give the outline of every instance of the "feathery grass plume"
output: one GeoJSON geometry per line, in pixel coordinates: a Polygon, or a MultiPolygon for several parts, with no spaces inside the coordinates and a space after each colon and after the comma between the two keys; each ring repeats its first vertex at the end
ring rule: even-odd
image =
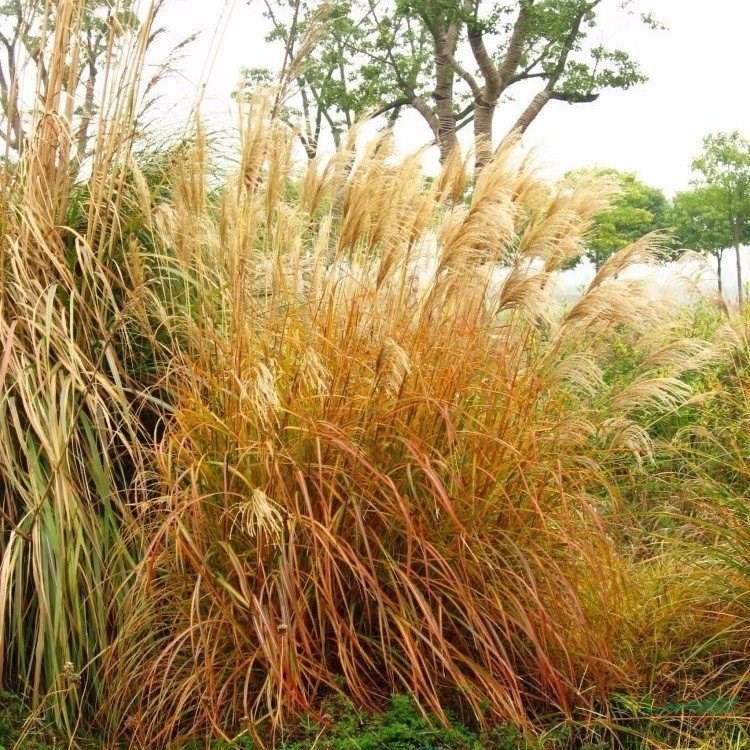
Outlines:
{"type": "Polygon", "coordinates": [[[298,37],[296,28],[300,20],[299,15],[300,5],[295,6],[292,23],[294,28],[289,36],[281,71],[277,81],[275,97],[270,112],[273,119],[278,119],[283,102],[294,93],[294,85],[304,76],[305,70],[309,64],[310,55],[329,29],[329,24],[336,19],[336,3],[324,1],[319,3],[315,11],[306,22],[305,27],[298,37]]]}
{"type": "Polygon", "coordinates": [[[330,159],[325,160],[320,156],[316,156],[309,164],[302,177],[299,190],[300,194],[299,201],[299,208],[312,219],[317,216],[325,201],[331,199],[331,183],[334,161],[330,159]]]}
{"type": "Polygon", "coordinates": [[[396,398],[404,385],[404,381],[411,369],[408,355],[400,345],[389,338],[384,343],[376,361],[374,386],[376,390],[381,390],[391,396],[396,398]]]}
{"type": "Polygon", "coordinates": [[[663,250],[665,238],[660,232],[654,232],[647,235],[609,257],[599,270],[590,284],[590,288],[595,288],[610,279],[615,279],[627,268],[636,263],[647,264],[655,260],[659,252],[663,250]]]}
{"type": "Polygon", "coordinates": [[[561,182],[554,191],[550,190],[531,189],[527,200],[532,211],[525,216],[525,226],[518,243],[518,252],[529,258],[537,258],[543,262],[545,271],[549,272],[561,269],[566,261],[579,257],[584,249],[586,233],[592,219],[607,208],[616,191],[610,182],[589,176],[561,182]]]}
{"type": "Polygon", "coordinates": [[[282,514],[278,506],[260,489],[254,488],[248,501],[244,501],[230,508],[229,514],[232,518],[229,534],[230,540],[236,525],[238,530],[251,537],[262,531],[266,532],[272,536],[281,532],[282,524],[282,514]]]}
{"type": "Polygon", "coordinates": [[[659,340],[655,341],[644,361],[644,367],[657,371],[668,370],[674,375],[680,375],[692,371],[701,371],[709,364],[721,356],[720,348],[715,343],[695,338],[679,338],[666,344],[659,340]]]}
{"type": "Polygon", "coordinates": [[[464,157],[460,148],[454,148],[443,163],[442,168],[434,183],[436,194],[436,201],[440,204],[456,205],[460,202],[465,194],[470,182],[470,171],[468,165],[468,157],[464,157]]]}
{"type": "Polygon", "coordinates": [[[655,407],[664,410],[672,410],[685,402],[692,392],[690,386],[677,378],[671,377],[655,377],[649,373],[644,378],[638,378],[616,396],[613,400],[613,406],[618,412],[627,413],[639,408],[655,407]]]}
{"type": "MultiPolygon", "coordinates": [[[[621,392],[604,377],[612,330],[627,330],[636,343],[654,319],[654,301],[637,282],[614,277],[653,246],[653,239],[623,253],[567,313],[545,314],[549,275],[579,248],[589,218],[601,207],[600,192],[546,184],[510,147],[485,169],[468,207],[446,200],[456,175],[425,185],[415,159],[394,160],[386,134],[352,164],[351,143],[326,168],[315,162],[299,177],[287,158],[270,167],[268,153],[287,153],[263,109],[243,124],[243,160],[237,182],[210,211],[178,183],[163,212],[174,220],[154,224],[167,254],[188,212],[204,217],[175,259],[149,268],[152,275],[176,268],[185,285],[212,299],[207,316],[171,302],[162,326],[172,331],[173,360],[161,384],[172,405],[155,458],[161,497],[145,522],[150,544],[127,600],[131,615],[105,665],[117,718],[128,716],[133,742],[149,748],[183,735],[216,734],[265,720],[277,727],[294,712],[313,710],[324,693],[344,689],[357,703],[376,706],[391,692],[407,691],[438,716],[457,702],[483,722],[506,720],[528,727],[546,711],[598,710],[614,693],[648,690],[653,670],[633,657],[643,633],[628,620],[636,605],[629,591],[642,573],[618,546],[607,516],[619,505],[612,465],[650,458],[654,449],[647,428],[638,421],[637,397],[649,397],[653,412],[670,411],[687,397],[687,386],[676,378],[689,347],[635,368],[631,386],[621,392]],[[423,263],[435,236],[438,240],[432,265],[423,263]],[[497,258],[511,264],[497,280],[497,258]]],[[[640,628],[665,616],[657,585],[651,598],[637,606],[640,628]]]]}
{"type": "Polygon", "coordinates": [[[444,275],[454,275],[463,268],[494,261],[501,257],[502,250],[508,246],[514,236],[516,215],[518,208],[513,199],[518,166],[516,149],[509,146],[499,152],[487,170],[483,171],[476,184],[470,206],[465,210],[454,209],[455,218],[447,224],[441,235],[439,263],[437,274],[438,280],[444,275]]]}

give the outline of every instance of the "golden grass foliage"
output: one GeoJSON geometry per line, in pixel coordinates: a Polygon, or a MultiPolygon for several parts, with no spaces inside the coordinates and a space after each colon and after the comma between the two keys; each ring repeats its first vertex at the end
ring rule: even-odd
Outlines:
{"type": "MultiPolygon", "coordinates": [[[[356,135],[331,159],[296,168],[290,135],[264,99],[254,101],[242,121],[238,170],[218,187],[212,184],[204,134],[171,153],[157,190],[132,157],[133,103],[150,26],[146,22],[123,66],[108,122],[100,124],[89,180],[77,186],[66,159],[65,113],[57,99],[47,101],[22,162],[6,171],[0,273],[0,672],[5,680],[31,686],[38,704],[49,697],[60,723],[72,731],[82,703],[98,709],[111,730],[143,747],[266,721],[277,727],[331,691],[344,691],[359,704],[377,706],[393,692],[408,692],[439,716],[458,703],[481,722],[509,721],[528,728],[544,713],[601,715],[613,694],[667,690],[688,696],[698,677],[685,661],[699,639],[721,657],[734,613],[700,573],[671,557],[633,548],[622,525],[621,479],[651,460],[655,447],[647,419],[673,413],[693,396],[683,374],[719,355],[718,349],[680,335],[680,312],[622,273],[660,248],[661,237],[647,237],[610,258],[579,300],[567,307],[554,294],[554,274],[581,251],[590,220],[608,204],[610,187],[593,182],[549,184],[516,144],[508,144],[484,170],[466,201],[468,167],[456,153],[433,182],[423,178],[419,154],[398,160],[388,132],[354,157],[356,135]],[[604,376],[616,338],[625,336],[639,357],[625,387],[604,376]],[[77,230],[65,226],[76,199],[85,219],[77,230]]],[[[56,31],[57,64],[76,51],[72,22],[56,31]]]]}
{"type": "Polygon", "coordinates": [[[37,703],[48,697],[56,722],[71,732],[78,720],[82,692],[98,695],[102,687],[98,669],[87,669],[110,644],[120,616],[121,588],[134,563],[123,532],[132,522],[129,502],[134,476],[144,471],[128,371],[119,355],[128,338],[128,283],[117,265],[122,241],[117,222],[127,160],[132,142],[121,134],[132,131],[139,67],[149,39],[149,17],[121,58],[106,61],[110,87],[101,103],[110,119],[102,123],[88,183],[88,198],[80,206],[86,218],[83,232],[65,226],[74,188],[74,172],[69,159],[74,137],[70,127],[73,99],[61,95],[61,74],[73,75],[81,49],[81,3],[61,1],[51,47],[46,91],[35,113],[30,138],[20,163],[6,162],[2,175],[3,197],[0,246],[0,618],[0,676],[29,686],[37,703]]]}
{"type": "Polygon", "coordinates": [[[686,355],[706,347],[668,333],[679,311],[650,296],[638,283],[617,277],[631,262],[648,257],[660,238],[647,237],[606,264],[582,298],[567,310],[553,297],[552,274],[579,251],[589,219],[606,204],[609,191],[594,184],[550,186],[511,145],[483,173],[468,204],[456,199],[465,184],[465,166],[455,159],[436,182],[426,185],[416,157],[394,160],[388,133],[369,147],[348,173],[337,162],[309,165],[300,176],[291,168],[289,135],[256,105],[244,126],[240,172],[209,199],[202,139],[178,166],[174,200],[153,207],[156,251],[186,288],[163,309],[157,326],[172,333],[171,363],[161,385],[173,406],[155,456],[160,491],[146,536],[150,542],[128,605],[132,613],[107,664],[108,682],[118,687],[116,701],[143,745],[267,718],[278,724],[331,690],[343,689],[363,705],[377,705],[393,691],[407,691],[439,716],[454,701],[469,706],[478,719],[528,725],[539,712],[593,709],[617,691],[646,690],[653,680],[653,659],[671,659],[657,633],[674,631],[690,603],[705,600],[699,579],[682,582],[678,571],[642,569],[617,544],[602,513],[619,503],[609,472],[622,461],[648,461],[653,445],[637,411],[670,412],[691,396],[680,376],[686,355]],[[613,334],[626,329],[643,351],[643,365],[627,389],[613,392],[600,372],[613,334]],[[650,336],[661,320],[667,339],[650,336]]]}

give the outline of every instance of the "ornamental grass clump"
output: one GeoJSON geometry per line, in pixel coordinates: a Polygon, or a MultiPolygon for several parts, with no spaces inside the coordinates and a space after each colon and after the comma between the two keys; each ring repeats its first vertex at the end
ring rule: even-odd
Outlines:
{"type": "MultiPolygon", "coordinates": [[[[282,98],[251,101],[243,113],[236,173],[218,176],[202,129],[162,153],[135,156],[140,76],[155,11],[152,6],[125,45],[114,40],[90,149],[83,166],[73,158],[76,80],[84,1],[59,2],[47,78],[23,154],[2,164],[0,233],[0,678],[72,737],[81,723],[105,725],[114,739],[149,748],[232,732],[271,735],[304,713],[317,714],[337,693],[359,708],[383,708],[393,695],[408,695],[426,716],[532,729],[562,718],[608,723],[624,697],[677,706],[728,682],[747,642],[747,508],[729,489],[747,476],[742,436],[722,437],[721,423],[669,433],[693,397],[688,375],[748,348],[684,336],[684,312],[624,273],[659,251],[663,238],[650,235],[610,258],[576,302],[560,302],[554,275],[583,250],[590,220],[609,203],[610,186],[590,179],[553,184],[541,178],[518,143],[507,143],[473,184],[461,155],[454,153],[434,180],[424,179],[420,154],[397,158],[390,132],[362,147],[355,128],[337,154],[299,167],[288,127],[272,115],[282,98]],[[665,500],[680,492],[687,522],[659,537],[665,500]],[[696,556],[687,535],[698,535],[709,552],[696,556]],[[717,511],[713,493],[730,496],[717,511]]],[[[747,408],[744,373],[725,408],[747,408]]]]}
{"type": "Polygon", "coordinates": [[[646,403],[651,413],[674,410],[691,396],[680,376],[680,347],[645,335],[662,321],[667,331],[677,311],[620,274],[630,263],[646,261],[661,246],[659,236],[648,236],[606,262],[580,300],[567,308],[554,297],[553,274],[580,251],[590,219],[607,204],[609,188],[597,182],[549,185],[513,143],[483,171],[466,203],[467,167],[455,156],[435,181],[424,181],[418,155],[397,160],[387,133],[355,156],[354,138],[328,162],[314,161],[299,173],[293,165],[290,136],[257,100],[243,124],[240,169],[221,190],[209,192],[203,139],[178,163],[172,199],[153,206],[153,241],[159,264],[147,264],[146,287],[174,280],[153,325],[175,344],[159,387],[171,404],[152,460],[158,487],[144,534],[150,540],[127,603],[129,618],[105,666],[114,694],[110,717],[126,720],[136,742],[153,747],[183,734],[220,733],[264,719],[276,727],[293,714],[314,709],[321,696],[342,690],[360,705],[381,706],[391,693],[408,693],[437,716],[456,703],[483,722],[508,721],[524,727],[546,712],[600,711],[613,692],[643,689],[652,668],[631,658],[643,634],[631,625],[635,611],[648,622],[650,603],[639,601],[639,568],[623,555],[610,530],[619,499],[613,475],[624,463],[648,461],[653,445],[637,414],[646,403]],[[644,351],[628,387],[612,390],[602,372],[614,334],[625,331],[644,351]]]}
{"type": "Polygon", "coordinates": [[[123,243],[120,225],[125,168],[130,156],[140,69],[150,33],[151,14],[146,13],[139,31],[122,44],[112,41],[108,57],[100,63],[109,86],[99,102],[108,119],[102,119],[87,167],[90,178],[78,185],[73,157],[76,135],[71,126],[80,55],[86,37],[81,26],[84,2],[58,2],[53,29],[51,4],[47,4],[42,25],[49,43],[25,148],[17,159],[6,158],[0,168],[2,215],[0,233],[0,682],[28,694],[36,711],[43,711],[68,733],[74,731],[84,712],[102,696],[100,656],[110,646],[122,614],[123,586],[138,556],[133,529],[134,478],[144,473],[144,456],[136,410],[138,399],[127,364],[132,308],[138,297],[120,263],[123,243]],[[71,217],[74,210],[85,218],[81,231],[73,228],[71,217]]]}

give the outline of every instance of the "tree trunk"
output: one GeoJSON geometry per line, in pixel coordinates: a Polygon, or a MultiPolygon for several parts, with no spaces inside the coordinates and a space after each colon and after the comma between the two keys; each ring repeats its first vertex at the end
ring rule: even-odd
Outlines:
{"type": "Polygon", "coordinates": [[[16,151],[19,157],[23,154],[24,142],[24,136],[18,100],[19,93],[18,89],[19,85],[15,60],[15,44],[6,45],[8,58],[8,75],[7,79],[0,65],[0,104],[8,122],[8,131],[2,136],[9,148],[16,151]]]}
{"type": "Polygon", "coordinates": [[[493,138],[493,123],[496,105],[485,101],[477,101],[475,107],[474,132],[475,162],[475,176],[478,176],[491,159],[493,152],[492,142],[493,138]]]}
{"type": "Polygon", "coordinates": [[[717,262],[717,277],[719,297],[723,297],[723,289],[722,266],[722,262],[723,250],[719,250],[716,254],[717,262]]]}
{"type": "MultiPolygon", "coordinates": [[[[477,178],[492,157],[493,151],[492,139],[494,114],[501,94],[518,62],[516,54],[520,55],[522,36],[519,32],[519,26],[517,22],[510,50],[503,64],[505,80],[486,45],[480,25],[468,24],[468,40],[472,53],[484,79],[483,87],[472,86],[475,104],[474,119],[475,175],[477,178]]],[[[468,12],[472,12],[472,3],[464,0],[464,9],[468,12]]],[[[525,11],[521,10],[520,18],[524,17],[525,11]]]]}
{"type": "Polygon", "coordinates": [[[453,150],[457,146],[456,125],[456,119],[454,113],[454,97],[455,71],[451,61],[456,52],[459,29],[455,24],[451,24],[444,35],[434,37],[435,71],[435,87],[433,95],[435,102],[435,112],[437,119],[436,141],[440,151],[440,163],[445,163],[453,150]]]}
{"type": "Polygon", "coordinates": [[[452,69],[444,60],[436,59],[436,77],[437,83],[434,96],[436,102],[435,107],[437,118],[437,143],[439,147],[441,164],[445,162],[457,144],[456,129],[456,123],[453,111],[453,74],[452,69]]]}
{"type": "Polygon", "coordinates": [[[88,146],[90,126],[93,118],[95,91],[97,72],[96,66],[93,63],[89,65],[88,78],[86,82],[85,96],[83,109],[81,117],[81,121],[77,136],[77,156],[79,163],[83,161],[86,156],[88,146]]]}
{"type": "Polygon", "coordinates": [[[744,300],[744,293],[742,281],[741,256],[740,247],[739,220],[735,218],[733,230],[734,230],[734,242],[736,258],[738,291],[738,303],[741,308],[744,300]]]}
{"type": "Polygon", "coordinates": [[[511,132],[515,132],[524,133],[546,105],[551,99],[550,91],[544,90],[537,94],[517,120],[511,132]]]}

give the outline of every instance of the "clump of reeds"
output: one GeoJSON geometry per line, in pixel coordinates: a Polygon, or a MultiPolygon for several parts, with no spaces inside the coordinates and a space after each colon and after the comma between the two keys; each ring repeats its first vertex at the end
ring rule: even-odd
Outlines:
{"type": "Polygon", "coordinates": [[[514,146],[508,146],[481,174],[469,204],[463,203],[466,167],[455,157],[437,180],[426,186],[417,156],[395,160],[388,134],[372,144],[349,171],[349,150],[295,173],[289,136],[257,101],[244,125],[239,173],[212,200],[207,197],[205,147],[184,156],[172,200],[154,207],[154,236],[165,273],[184,284],[184,292],[162,306],[162,325],[178,343],[162,385],[173,405],[155,456],[161,491],[125,626],[107,673],[138,742],[157,745],[181,733],[219,732],[266,717],[278,725],[288,714],[311,709],[325,691],[344,690],[361,704],[376,705],[393,692],[406,691],[439,716],[453,703],[468,707],[480,721],[508,720],[527,727],[540,712],[600,708],[614,691],[643,688],[652,670],[631,657],[665,593],[654,586],[654,609],[637,603],[638,574],[612,539],[605,513],[619,502],[611,473],[621,460],[648,461],[652,442],[638,410],[673,411],[691,395],[680,376],[689,345],[657,346],[645,333],[677,314],[633,281],[617,277],[631,263],[649,258],[661,239],[647,236],[606,263],[580,300],[566,309],[552,295],[552,275],[581,250],[589,220],[607,204],[609,189],[597,183],[548,185],[514,146]],[[626,389],[612,391],[601,372],[613,334],[628,330],[643,357],[626,389]]]}
{"type": "MultiPolygon", "coordinates": [[[[581,251],[590,219],[607,205],[610,188],[595,182],[549,184],[515,144],[507,144],[468,192],[468,169],[455,153],[434,182],[424,180],[418,155],[396,160],[388,133],[357,154],[355,132],[334,157],[297,168],[289,131],[271,116],[279,99],[253,101],[242,124],[238,171],[219,187],[209,184],[209,151],[202,132],[147,169],[131,158],[139,76],[152,18],[149,12],[130,49],[114,59],[86,180],[77,182],[72,162],[72,81],[46,90],[22,159],[4,164],[0,302],[0,674],[16,686],[31,686],[38,706],[52,705],[59,724],[73,732],[83,703],[97,706],[113,731],[144,747],[158,747],[181,736],[281,726],[287,716],[315,709],[324,694],[342,690],[360,705],[380,706],[392,692],[406,692],[439,718],[456,705],[480,722],[508,721],[529,728],[545,713],[606,718],[611,696],[671,690],[685,695],[708,680],[692,668],[696,642],[718,643],[735,613],[686,558],[664,555],[625,526],[628,486],[655,456],[653,421],[679,411],[692,394],[684,373],[702,367],[716,352],[679,334],[679,311],[622,274],[629,264],[649,259],[662,240],[651,235],[605,263],[581,298],[568,306],[556,299],[553,275],[581,251]],[[633,355],[625,377],[609,372],[622,340],[633,355]]],[[[59,3],[49,80],[74,75],[82,1],[59,3]]]]}
{"type": "Polygon", "coordinates": [[[99,659],[111,643],[121,617],[122,587],[138,554],[130,541],[134,476],[143,475],[143,451],[139,438],[132,381],[122,359],[128,349],[130,309],[137,297],[119,263],[123,239],[118,223],[125,170],[131,148],[140,69],[150,33],[151,9],[129,42],[111,43],[111,55],[102,61],[102,79],[109,82],[99,101],[103,115],[91,147],[86,184],[76,185],[74,110],[84,35],[81,25],[85,3],[67,1],[44,6],[49,17],[40,20],[44,58],[34,111],[23,117],[28,126],[27,140],[17,145],[17,157],[7,153],[2,166],[3,216],[0,226],[0,599],[0,680],[16,689],[27,689],[37,709],[50,709],[55,722],[69,732],[80,722],[82,707],[101,694],[99,659]],[[82,227],[72,228],[72,208],[84,217],[82,227]]]}

